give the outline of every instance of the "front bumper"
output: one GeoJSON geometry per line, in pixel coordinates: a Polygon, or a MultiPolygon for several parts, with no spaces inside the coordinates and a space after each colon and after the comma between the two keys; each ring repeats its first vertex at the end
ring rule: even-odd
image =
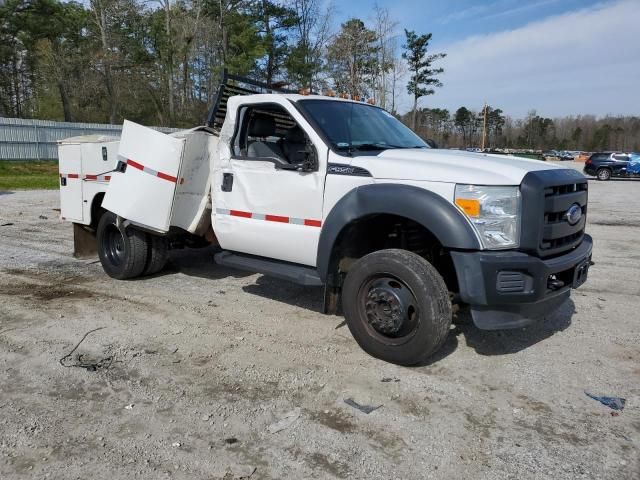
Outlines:
{"type": "Polygon", "coordinates": [[[478,328],[489,330],[516,328],[525,326],[560,306],[569,297],[571,289],[579,287],[586,281],[592,253],[592,238],[585,234],[581,243],[574,249],[560,256],[548,259],[543,259],[520,252],[504,251],[451,252],[457,275],[461,300],[470,305],[473,319],[478,328]]]}

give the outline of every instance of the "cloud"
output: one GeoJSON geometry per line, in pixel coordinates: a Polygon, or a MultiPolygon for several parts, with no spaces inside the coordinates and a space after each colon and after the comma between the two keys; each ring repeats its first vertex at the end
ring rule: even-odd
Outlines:
{"type": "Polygon", "coordinates": [[[444,24],[480,15],[485,13],[497,7],[504,2],[498,1],[494,2],[489,2],[482,4],[474,5],[470,7],[456,11],[452,13],[440,18],[437,22],[444,24]]]}
{"type": "Polygon", "coordinates": [[[497,0],[495,1],[481,3],[459,10],[453,12],[439,19],[437,23],[446,24],[468,19],[478,21],[508,16],[539,8],[550,4],[557,3],[562,0],[546,0],[530,1],[524,5],[520,5],[515,7],[510,7],[516,0],[497,0]]]}
{"type": "Polygon", "coordinates": [[[536,109],[540,114],[551,116],[574,114],[640,114],[640,95],[638,88],[640,73],[640,43],[638,36],[640,13],[637,0],[623,0],[546,18],[517,29],[468,38],[444,47],[434,46],[433,51],[444,51],[449,55],[438,64],[446,70],[441,79],[445,86],[437,91],[436,95],[424,98],[421,102],[423,106],[442,106],[454,110],[461,105],[478,108],[486,101],[517,117],[525,115],[529,109],[536,109]]]}
{"type": "Polygon", "coordinates": [[[544,0],[537,2],[532,2],[513,8],[490,14],[482,17],[483,20],[502,17],[508,16],[539,8],[551,4],[557,3],[561,0],[544,0]]]}

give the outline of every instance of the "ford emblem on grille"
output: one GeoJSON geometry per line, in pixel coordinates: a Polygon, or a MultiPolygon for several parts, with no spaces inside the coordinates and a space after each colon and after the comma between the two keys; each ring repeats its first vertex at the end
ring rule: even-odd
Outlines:
{"type": "Polygon", "coordinates": [[[575,203],[569,208],[564,215],[564,217],[571,226],[576,225],[580,220],[582,216],[582,209],[579,204],[575,203]]]}

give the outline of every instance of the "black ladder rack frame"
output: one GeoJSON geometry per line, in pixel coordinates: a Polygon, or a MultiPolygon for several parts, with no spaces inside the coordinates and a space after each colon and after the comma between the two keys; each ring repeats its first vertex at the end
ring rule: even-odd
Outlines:
{"type": "Polygon", "coordinates": [[[264,93],[271,93],[294,94],[298,91],[272,87],[262,82],[247,78],[231,74],[224,68],[220,85],[214,102],[208,113],[206,125],[214,130],[214,132],[219,133],[226,115],[228,98],[235,95],[248,95],[264,93]]]}

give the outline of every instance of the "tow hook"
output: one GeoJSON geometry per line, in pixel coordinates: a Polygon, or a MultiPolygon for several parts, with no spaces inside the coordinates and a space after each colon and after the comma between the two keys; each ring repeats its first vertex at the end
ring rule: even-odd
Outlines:
{"type": "Polygon", "coordinates": [[[564,287],[565,283],[554,276],[553,275],[549,277],[547,284],[547,288],[553,291],[554,291],[563,287],[564,287]]]}

